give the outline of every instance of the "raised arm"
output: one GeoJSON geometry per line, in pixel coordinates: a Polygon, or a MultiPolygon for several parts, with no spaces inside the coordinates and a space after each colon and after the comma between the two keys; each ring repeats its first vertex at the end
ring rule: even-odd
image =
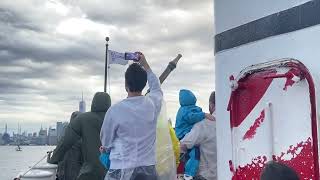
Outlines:
{"type": "Polygon", "coordinates": [[[163,93],[161,89],[160,82],[158,78],[152,71],[148,63],[145,58],[145,57],[141,52],[140,54],[140,58],[139,63],[143,66],[147,73],[147,77],[148,83],[150,90],[149,94],[147,96],[151,99],[155,106],[157,111],[157,115],[160,111],[163,98],[163,93]]]}
{"type": "Polygon", "coordinates": [[[205,136],[204,138],[204,133],[200,132],[202,131],[200,124],[198,123],[199,124],[195,124],[190,132],[186,134],[184,138],[180,141],[180,146],[182,151],[185,152],[186,152],[187,149],[190,149],[197,145],[200,145],[203,140],[204,142],[205,136]]]}
{"type": "Polygon", "coordinates": [[[205,118],[211,121],[215,121],[214,115],[213,117],[211,114],[202,112],[190,112],[186,115],[186,119],[190,124],[194,124],[201,121],[205,119],[205,118]]]}
{"type": "Polygon", "coordinates": [[[205,119],[205,113],[203,112],[188,112],[190,113],[186,114],[186,117],[185,117],[188,122],[188,123],[193,124],[194,124],[201,121],[205,119]]]}

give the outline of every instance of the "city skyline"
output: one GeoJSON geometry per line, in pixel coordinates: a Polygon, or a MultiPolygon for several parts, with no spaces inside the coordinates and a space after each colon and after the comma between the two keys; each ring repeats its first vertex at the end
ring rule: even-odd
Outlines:
{"type": "MultiPolygon", "coordinates": [[[[19,134],[25,133],[23,132],[30,133],[36,132],[38,133],[42,126],[43,129],[50,129],[48,128],[56,126],[53,124],[46,126],[44,126],[40,124],[38,129],[38,126],[34,127],[25,128],[25,130],[22,126],[21,129],[21,133],[19,134]]],[[[8,130],[7,133],[11,135],[14,133],[14,134],[18,134],[18,130],[17,126],[16,128],[10,128],[9,124],[8,126],[8,130]]],[[[0,127],[0,134],[3,134],[5,131],[5,127],[0,127]]],[[[58,121],[55,123],[60,122],[69,122],[67,121],[58,121]]],[[[5,125],[6,124],[2,125],[5,126],[5,125]]]]}
{"type": "MultiPolygon", "coordinates": [[[[41,130],[41,127],[49,129],[50,127],[55,126],[55,123],[60,122],[69,122],[69,119],[65,119],[67,120],[60,120],[47,122],[43,122],[37,123],[37,122],[29,124],[23,123],[23,119],[22,121],[15,122],[7,121],[0,121],[0,133],[4,133],[6,128],[4,127],[7,125],[8,134],[13,134],[14,132],[16,135],[19,130],[19,126],[21,126],[25,127],[21,129],[22,132],[26,131],[27,132],[33,132],[37,131],[38,127],[39,126],[41,130]]],[[[78,101],[78,110],[76,109],[73,111],[86,112],[87,106],[86,102],[84,98],[83,91],[78,101]]]]}
{"type": "Polygon", "coordinates": [[[7,129],[7,125],[5,125],[5,131],[1,133],[0,131],[0,145],[8,145],[6,144],[13,145],[57,145],[58,142],[63,135],[66,127],[68,123],[66,122],[57,122],[55,126],[52,126],[48,128],[40,127],[41,128],[37,131],[33,132],[22,131],[21,127],[19,127],[19,132],[11,134],[7,129]]]}
{"type": "MultiPolygon", "coordinates": [[[[5,124],[4,128],[1,127],[1,123],[0,126],[0,133],[2,133],[2,134],[7,130],[8,130],[8,134],[12,134],[16,132],[15,130],[22,132],[25,132],[29,133],[28,131],[34,131],[31,133],[35,132],[36,127],[32,126],[33,127],[25,128],[28,130],[22,130],[20,121],[19,121],[17,126],[16,129],[13,127],[14,128],[10,128],[10,127],[6,121],[5,124]],[[20,127],[20,131],[19,129],[20,127]]],[[[78,107],[78,111],[84,113],[82,112],[86,112],[86,103],[84,99],[83,93],[82,91],[81,99],[79,101],[78,107]]],[[[40,124],[40,129],[44,128],[45,129],[45,126],[48,126],[46,129],[48,129],[55,125],[55,124],[59,122],[66,123],[64,122],[69,122],[69,120],[64,120],[66,121],[57,121],[52,123],[52,122],[48,125],[48,124],[43,126],[43,124],[40,124]]]]}

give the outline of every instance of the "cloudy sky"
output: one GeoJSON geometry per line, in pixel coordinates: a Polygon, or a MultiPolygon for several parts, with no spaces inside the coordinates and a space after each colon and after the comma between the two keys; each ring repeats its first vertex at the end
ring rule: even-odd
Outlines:
{"type": "MultiPolygon", "coordinates": [[[[22,130],[37,131],[41,126],[46,127],[54,125],[56,121],[68,121],[71,113],[78,109],[78,102],[81,98],[82,91],[87,105],[87,110],[90,109],[91,100],[95,92],[103,91],[105,40],[106,35],[110,37],[110,48],[119,52],[128,51],[143,51],[157,76],[166,68],[168,62],[180,52],[183,56],[176,69],[162,86],[167,104],[168,114],[174,121],[176,112],[179,107],[178,98],[179,89],[184,88],[191,89],[198,98],[198,105],[207,111],[209,93],[214,89],[213,26],[213,0],[205,0],[106,0],[0,0],[0,6],[0,133],[4,131],[4,126],[7,122],[10,131],[17,131],[18,121],[22,126],[22,130]]],[[[112,65],[110,71],[110,90],[113,103],[125,98],[124,79],[125,66],[112,65]]]]}

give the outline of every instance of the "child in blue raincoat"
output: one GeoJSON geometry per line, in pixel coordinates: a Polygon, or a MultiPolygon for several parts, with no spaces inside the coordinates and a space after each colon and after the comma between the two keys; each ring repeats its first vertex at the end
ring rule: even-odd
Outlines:
{"type": "MultiPolygon", "coordinates": [[[[193,125],[205,119],[212,120],[214,120],[214,118],[211,114],[203,112],[201,108],[197,106],[196,105],[197,100],[195,96],[190,90],[182,89],[179,93],[179,100],[181,107],[180,107],[176,116],[175,132],[179,140],[183,139],[184,136],[191,131],[193,125]]],[[[188,150],[188,154],[187,154],[189,158],[185,164],[185,168],[184,177],[186,179],[191,179],[196,176],[199,166],[200,154],[199,147],[192,147],[194,148],[188,150]]]]}

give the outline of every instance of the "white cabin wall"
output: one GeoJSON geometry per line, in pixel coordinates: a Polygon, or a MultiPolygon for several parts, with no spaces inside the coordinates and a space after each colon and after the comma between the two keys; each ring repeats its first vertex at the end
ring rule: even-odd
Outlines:
{"type": "Polygon", "coordinates": [[[226,110],[231,92],[229,85],[229,76],[232,75],[237,76],[241,70],[250,65],[285,58],[293,58],[298,60],[305,64],[313,76],[316,86],[316,90],[319,96],[320,80],[320,48],[319,44],[320,40],[320,25],[307,28],[289,33],[271,37],[258,41],[227,50],[219,52],[215,55],[216,67],[216,76],[217,106],[216,110],[217,114],[217,136],[218,158],[218,180],[226,180],[231,179],[232,174],[231,174],[228,162],[232,159],[231,142],[231,133],[229,112],[226,110]]]}
{"type": "Polygon", "coordinates": [[[222,32],[236,27],[244,24],[261,18],[290,8],[296,6],[300,5],[311,0],[247,0],[243,1],[239,0],[215,0],[214,2],[215,26],[216,35],[222,32]]]}

